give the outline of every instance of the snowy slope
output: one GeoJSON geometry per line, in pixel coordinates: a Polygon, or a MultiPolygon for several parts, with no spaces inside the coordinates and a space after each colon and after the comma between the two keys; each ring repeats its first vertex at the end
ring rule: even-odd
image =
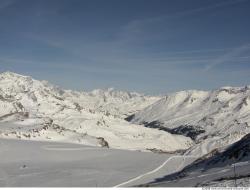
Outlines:
{"type": "Polygon", "coordinates": [[[18,140],[12,140],[0,139],[0,187],[112,187],[129,179],[153,169],[162,163],[170,155],[156,154],[136,151],[118,150],[95,147],[67,143],[45,142],[38,142],[18,140]]]}
{"type": "Polygon", "coordinates": [[[185,167],[180,171],[172,174],[163,176],[161,178],[157,178],[147,185],[152,186],[167,186],[171,187],[175,186],[180,187],[186,187],[209,186],[235,186],[235,177],[237,180],[236,185],[250,186],[250,181],[246,181],[250,178],[249,170],[250,172],[250,133],[238,141],[226,148],[221,148],[207,154],[199,158],[195,161],[189,165],[185,167]]]}
{"type": "MultiPolygon", "coordinates": [[[[68,90],[64,90],[50,84],[46,81],[38,81],[28,77],[9,72],[5,72],[0,75],[0,99],[5,103],[15,99],[24,104],[26,108],[33,113],[37,111],[33,108],[37,106],[36,105],[40,106],[38,111],[48,111],[51,107],[50,111],[55,112],[59,105],[62,101],[70,107],[90,112],[101,112],[106,115],[110,115],[120,117],[124,117],[129,114],[137,111],[144,108],[149,105],[160,99],[160,97],[145,96],[141,94],[119,91],[112,89],[102,90],[98,89],[91,92],[80,92],[68,90]],[[45,105],[45,100],[48,101],[45,105]],[[42,105],[38,104],[42,102],[42,105]]],[[[16,108],[20,111],[21,107],[20,109],[17,104],[16,108]]],[[[6,110],[6,114],[7,113],[12,110],[6,110]]]]}
{"type": "Polygon", "coordinates": [[[7,138],[14,138],[38,140],[47,140],[69,142],[108,147],[125,149],[142,150],[150,150],[173,151],[189,148],[192,144],[192,140],[188,137],[180,135],[175,135],[162,131],[146,128],[140,125],[131,124],[123,119],[125,116],[135,112],[151,104],[159,99],[159,97],[153,97],[145,96],[135,93],[116,91],[112,89],[105,90],[96,90],[92,92],[80,92],[64,90],[54,86],[45,81],[41,81],[35,80],[30,77],[24,76],[9,72],[0,74],[0,137],[7,138]]]}
{"type": "Polygon", "coordinates": [[[129,115],[134,113],[150,105],[160,99],[160,97],[147,96],[133,92],[125,92],[112,89],[114,88],[110,88],[106,90],[98,89],[91,92],[79,92],[67,90],[65,91],[64,96],[68,99],[77,103],[81,107],[86,109],[86,108],[93,112],[100,112],[108,116],[112,115],[119,118],[124,118],[129,115]]]}
{"type": "Polygon", "coordinates": [[[232,165],[232,164],[241,162],[242,163],[249,161],[250,161],[250,134],[249,134],[245,136],[240,140],[234,143],[225,149],[221,149],[215,150],[211,153],[205,155],[197,160],[189,166],[184,169],[189,171],[193,170],[197,170],[201,169],[204,170],[215,167],[224,167],[228,165],[232,165]]]}
{"type": "Polygon", "coordinates": [[[187,91],[183,91],[168,95],[160,100],[126,119],[135,124],[143,124],[147,127],[151,128],[155,128],[175,134],[180,134],[191,138],[197,143],[186,153],[188,154],[203,155],[213,150],[213,149],[229,145],[232,143],[237,141],[250,132],[250,87],[225,87],[212,91],[197,91],[193,90],[187,91]]]}

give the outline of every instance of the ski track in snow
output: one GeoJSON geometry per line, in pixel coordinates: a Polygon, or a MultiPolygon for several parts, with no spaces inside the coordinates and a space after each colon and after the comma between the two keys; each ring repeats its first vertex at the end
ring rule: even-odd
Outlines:
{"type": "Polygon", "coordinates": [[[181,158],[183,157],[183,161],[181,165],[182,166],[179,166],[176,170],[176,171],[180,170],[183,165],[183,163],[185,160],[185,158],[197,158],[196,156],[173,156],[169,158],[163,162],[160,166],[153,170],[143,174],[127,181],[122,183],[115,186],[114,187],[114,188],[121,187],[132,182],[134,182],[138,180],[143,178],[144,177],[152,174],[155,173],[161,169],[171,160],[175,158],[181,158]]]}
{"type": "MultiPolygon", "coordinates": [[[[133,175],[140,175],[129,180],[125,177],[123,182],[113,187],[129,186],[138,180],[148,180],[164,174],[160,172],[179,171],[187,165],[185,158],[197,158],[206,154],[215,149],[223,149],[250,133],[250,86],[242,87],[224,87],[211,91],[183,91],[171,94],[165,97],[160,96],[156,97],[145,96],[140,94],[118,91],[113,89],[103,90],[95,90],[91,92],[79,92],[61,89],[52,85],[10,72],[0,73],[0,138],[7,138],[33,140],[45,140],[49,139],[60,142],[82,143],[88,146],[80,147],[53,145],[42,145],[41,149],[50,151],[52,155],[54,150],[56,155],[61,154],[66,151],[66,155],[88,152],[92,155],[96,151],[98,155],[104,148],[100,148],[101,143],[107,144],[112,148],[135,150],[156,150],[168,152],[174,152],[175,150],[192,148],[183,156],[164,157],[159,163],[165,160],[161,165],[155,168],[158,163],[154,161],[155,165],[148,169],[142,165],[142,170],[133,175]],[[201,127],[205,131],[195,136],[197,144],[181,131],[172,134],[164,131],[146,128],[140,124],[144,123],[159,122],[164,127],[176,129],[181,126],[192,135],[192,130],[198,133],[201,127]],[[133,115],[131,122],[124,121],[125,117],[133,115]],[[175,161],[172,169],[170,161],[175,161]],[[184,158],[179,160],[175,158],[184,158]],[[145,172],[153,168],[153,170],[145,172]]],[[[195,176],[200,178],[228,172],[227,167],[222,170],[195,176]]],[[[0,147],[0,153],[9,151],[7,146],[0,147]]],[[[194,179],[191,175],[178,181],[186,181],[194,179]]],[[[100,156],[106,157],[109,153],[100,156]]]]}

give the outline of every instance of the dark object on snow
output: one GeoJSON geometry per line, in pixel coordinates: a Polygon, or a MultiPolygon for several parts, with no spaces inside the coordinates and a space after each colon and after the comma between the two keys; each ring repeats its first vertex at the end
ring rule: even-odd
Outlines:
{"type": "Polygon", "coordinates": [[[101,146],[104,147],[109,148],[109,145],[107,141],[102,137],[98,137],[97,139],[98,139],[101,146]]]}
{"type": "Polygon", "coordinates": [[[125,118],[125,120],[129,122],[133,120],[135,116],[135,114],[131,115],[125,118]]]}

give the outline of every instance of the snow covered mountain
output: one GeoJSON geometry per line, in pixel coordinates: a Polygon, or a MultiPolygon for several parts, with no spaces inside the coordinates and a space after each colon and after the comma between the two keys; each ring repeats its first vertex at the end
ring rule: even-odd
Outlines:
{"type": "Polygon", "coordinates": [[[188,149],[185,154],[189,155],[202,156],[218,148],[225,147],[237,141],[250,132],[250,87],[225,87],[212,91],[197,91],[193,90],[174,93],[163,97],[158,97],[146,96],[136,93],[123,92],[112,89],[102,90],[95,90],[91,92],[81,92],[62,89],[52,85],[45,81],[41,81],[35,80],[30,77],[24,76],[9,72],[0,74],[0,137],[9,138],[16,138],[38,140],[49,140],[78,143],[101,146],[126,149],[141,150],[163,151],[169,152],[188,149]]]}
{"type": "Polygon", "coordinates": [[[89,109],[90,111],[103,113],[106,115],[112,115],[119,118],[124,118],[150,105],[160,99],[160,97],[147,96],[133,92],[126,92],[114,90],[113,88],[110,88],[106,90],[98,89],[94,90],[91,92],[78,92],[74,91],[66,90],[64,94],[64,97],[79,104],[80,107],[89,109]]]}
{"type": "Polygon", "coordinates": [[[164,97],[158,101],[133,115],[126,118],[129,122],[136,124],[142,124],[149,128],[154,128],[174,134],[184,135],[193,139],[196,144],[187,151],[186,154],[201,156],[215,149],[229,145],[241,139],[246,134],[250,133],[250,86],[244,87],[225,87],[212,91],[196,91],[194,90],[177,92],[164,97]]]}
{"type": "MultiPolygon", "coordinates": [[[[61,89],[45,81],[39,81],[29,77],[9,72],[0,74],[0,139],[17,139],[39,141],[49,141],[66,142],[111,148],[170,153],[177,152],[185,152],[182,156],[184,160],[181,165],[184,170],[158,179],[164,181],[169,177],[181,177],[181,175],[193,175],[193,180],[199,176],[200,181],[207,176],[215,177],[213,171],[222,178],[225,173],[220,173],[220,167],[224,167],[228,172],[224,175],[233,173],[230,163],[241,161],[249,161],[250,107],[250,87],[225,87],[211,91],[197,91],[193,90],[174,93],[163,97],[146,96],[142,94],[118,91],[113,89],[101,90],[95,90],[91,92],[81,92],[61,89]],[[194,163],[186,162],[185,157],[189,158],[193,161],[197,159],[194,163]],[[206,174],[201,173],[207,169],[206,174]]],[[[191,180],[189,184],[197,184],[191,180]]],[[[242,174],[247,171],[248,167],[242,174]]]]}
{"type": "Polygon", "coordinates": [[[235,143],[234,143],[226,148],[217,149],[201,157],[189,165],[185,167],[180,171],[162,177],[155,180],[148,184],[150,186],[163,186],[172,183],[173,186],[177,185],[186,186],[216,186],[214,187],[223,186],[228,186],[235,187],[236,185],[240,186],[244,186],[248,187],[249,183],[250,155],[250,133],[235,143]]]}
{"type": "Polygon", "coordinates": [[[235,143],[234,143],[227,148],[223,150],[216,150],[200,158],[193,163],[189,166],[184,169],[186,170],[190,170],[197,169],[197,168],[205,170],[209,168],[216,167],[221,167],[229,165],[236,163],[243,163],[250,160],[250,134],[249,134],[245,136],[240,140],[235,143]]]}
{"type": "Polygon", "coordinates": [[[146,128],[141,125],[132,124],[124,120],[123,118],[140,110],[160,99],[160,97],[154,97],[146,96],[136,93],[132,93],[117,91],[113,89],[103,90],[97,90],[90,92],[79,92],[61,89],[48,83],[49,82],[35,80],[30,77],[24,76],[9,72],[0,74],[0,138],[14,138],[36,140],[47,140],[78,143],[90,145],[125,149],[142,150],[150,150],[173,151],[189,148],[193,143],[190,138],[180,135],[174,135],[164,131],[146,128]]]}

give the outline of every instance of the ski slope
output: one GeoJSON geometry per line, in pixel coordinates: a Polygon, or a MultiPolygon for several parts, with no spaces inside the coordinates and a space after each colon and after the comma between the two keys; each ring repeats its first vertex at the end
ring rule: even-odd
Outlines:
{"type": "Polygon", "coordinates": [[[250,134],[248,134],[239,141],[231,145],[227,148],[223,150],[216,150],[198,159],[186,166],[180,171],[167,175],[155,179],[146,185],[153,186],[183,187],[205,186],[209,186],[211,185],[216,186],[217,183],[220,186],[224,184],[226,186],[236,186],[232,182],[234,179],[238,180],[241,185],[245,186],[250,184],[250,181],[246,182],[250,175],[250,134]]]}
{"type": "Polygon", "coordinates": [[[154,169],[163,163],[170,155],[162,154],[156,154],[134,151],[119,150],[65,143],[43,142],[38,142],[19,140],[6,140],[0,139],[0,186],[3,187],[82,187],[112,187],[129,179],[154,169]]]}
{"type": "MultiPolygon", "coordinates": [[[[206,169],[206,162],[212,159],[228,158],[228,154],[215,157],[214,153],[235,152],[232,147],[236,148],[238,152],[248,152],[248,145],[250,129],[250,87],[224,87],[211,91],[199,91],[193,90],[177,92],[166,96],[148,96],[133,92],[118,91],[111,88],[106,90],[95,90],[91,92],[64,90],[45,81],[39,81],[27,76],[23,76],[15,73],[5,72],[0,75],[0,186],[58,186],[63,187],[67,186],[92,187],[96,186],[121,187],[126,187],[142,185],[159,186],[202,186],[218,184],[231,184],[232,163],[213,165],[206,169]]],[[[245,184],[248,177],[249,164],[245,167],[239,166],[239,170],[242,176],[241,184],[245,184]]],[[[248,163],[249,157],[244,160],[248,163]]]]}

